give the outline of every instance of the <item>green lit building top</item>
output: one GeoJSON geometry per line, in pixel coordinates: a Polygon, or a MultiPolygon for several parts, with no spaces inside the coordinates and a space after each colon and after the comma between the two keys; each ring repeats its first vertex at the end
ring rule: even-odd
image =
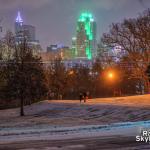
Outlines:
{"type": "Polygon", "coordinates": [[[95,22],[92,14],[90,13],[82,13],[79,18],[77,23],[76,40],[76,48],[74,49],[75,51],[75,57],[80,58],[85,58],[89,60],[92,60],[96,55],[96,22],[95,22]]]}

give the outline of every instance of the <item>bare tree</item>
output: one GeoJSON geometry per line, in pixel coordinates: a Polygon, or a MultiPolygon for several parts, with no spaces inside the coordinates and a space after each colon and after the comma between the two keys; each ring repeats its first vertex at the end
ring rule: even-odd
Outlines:
{"type": "Polygon", "coordinates": [[[145,90],[147,93],[148,89],[148,79],[145,73],[145,71],[150,61],[150,9],[148,9],[142,14],[138,17],[134,19],[125,19],[122,23],[118,23],[114,24],[114,23],[111,25],[109,33],[105,34],[103,34],[102,41],[105,44],[110,47],[113,47],[115,43],[116,45],[117,43],[120,47],[121,45],[122,50],[126,51],[126,58],[128,58],[126,63],[130,63],[130,67],[132,68],[132,77],[140,79],[144,84],[145,86],[145,90]]]}

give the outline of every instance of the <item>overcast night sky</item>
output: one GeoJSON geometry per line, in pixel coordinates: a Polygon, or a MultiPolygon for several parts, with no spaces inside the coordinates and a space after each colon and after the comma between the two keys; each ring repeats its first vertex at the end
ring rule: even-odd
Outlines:
{"type": "Polygon", "coordinates": [[[78,19],[80,12],[84,11],[88,11],[92,12],[97,23],[97,37],[99,41],[100,36],[103,32],[107,32],[109,25],[113,22],[119,22],[125,18],[134,17],[144,10],[150,7],[150,0],[0,0],[0,18],[3,18],[2,24],[5,32],[7,30],[14,30],[14,23],[16,15],[18,10],[20,10],[25,24],[30,24],[36,26],[37,36],[37,40],[38,38],[44,49],[48,45],[58,43],[62,43],[69,46],[71,45],[71,39],[75,34],[77,17],[78,19]]]}

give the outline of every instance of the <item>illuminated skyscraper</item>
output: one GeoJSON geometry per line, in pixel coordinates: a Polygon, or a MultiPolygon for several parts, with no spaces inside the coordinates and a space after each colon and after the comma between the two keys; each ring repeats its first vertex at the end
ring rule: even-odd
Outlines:
{"type": "Polygon", "coordinates": [[[85,59],[91,60],[95,57],[97,52],[96,51],[96,22],[95,22],[93,17],[91,13],[82,13],[78,21],[77,26],[76,40],[76,44],[75,57],[82,58],[87,58],[85,59]]]}
{"type": "Polygon", "coordinates": [[[25,37],[28,42],[37,42],[35,32],[36,34],[36,30],[34,26],[30,25],[25,25],[23,22],[23,18],[22,20],[21,14],[22,13],[18,12],[15,22],[15,32],[17,41],[19,41],[23,38],[25,37]]]}
{"type": "Polygon", "coordinates": [[[15,28],[16,40],[17,42],[21,40],[23,36],[23,31],[22,33],[23,29],[23,20],[19,11],[18,12],[15,22],[15,28]]]}
{"type": "Polygon", "coordinates": [[[17,16],[15,22],[15,38],[17,43],[22,41],[22,40],[26,39],[28,46],[32,48],[33,47],[35,49],[41,50],[41,47],[38,40],[36,40],[36,28],[34,26],[30,25],[25,25],[21,16],[21,13],[19,12],[18,11],[17,16]]]}
{"type": "Polygon", "coordinates": [[[19,32],[17,31],[21,30],[23,24],[23,20],[19,11],[18,12],[15,22],[15,32],[19,32]]]}

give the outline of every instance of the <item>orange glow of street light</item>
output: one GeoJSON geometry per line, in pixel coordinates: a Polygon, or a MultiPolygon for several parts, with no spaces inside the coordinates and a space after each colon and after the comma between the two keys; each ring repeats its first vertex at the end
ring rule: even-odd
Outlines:
{"type": "Polygon", "coordinates": [[[73,75],[74,73],[73,69],[72,71],[69,72],[69,75],[73,75]]]}
{"type": "Polygon", "coordinates": [[[114,72],[108,72],[107,74],[107,78],[112,80],[116,77],[115,76],[114,72]]]}
{"type": "Polygon", "coordinates": [[[114,74],[111,72],[109,72],[108,75],[108,77],[112,79],[113,77],[114,79],[114,74]]]}

